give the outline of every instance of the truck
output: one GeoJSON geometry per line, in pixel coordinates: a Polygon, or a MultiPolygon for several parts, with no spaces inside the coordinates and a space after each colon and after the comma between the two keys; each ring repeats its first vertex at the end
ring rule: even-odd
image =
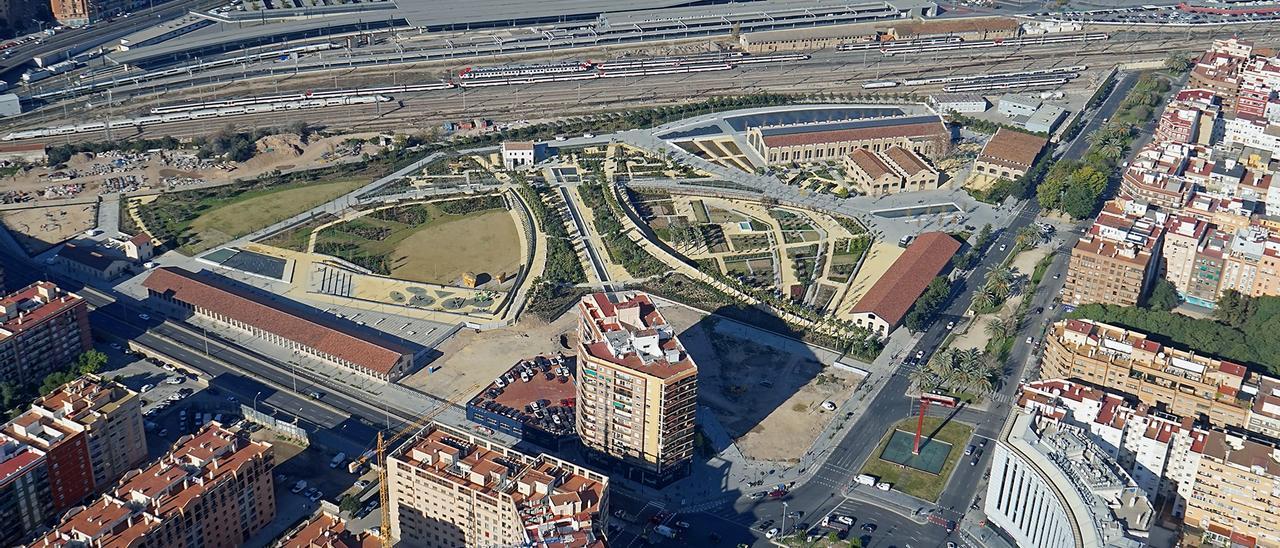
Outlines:
{"type": "Polygon", "coordinates": [[[672,528],[665,525],[659,525],[654,528],[654,531],[658,534],[671,539],[675,539],[678,533],[672,528]]]}
{"type": "Polygon", "coordinates": [[[907,248],[914,239],[914,235],[905,235],[899,240],[898,244],[901,248],[907,248]]]}
{"type": "Polygon", "coordinates": [[[345,452],[338,452],[333,458],[330,463],[330,468],[335,469],[339,466],[345,461],[346,457],[345,452]]]}
{"type": "Polygon", "coordinates": [[[360,470],[368,465],[368,463],[372,461],[375,454],[373,450],[369,450],[362,454],[361,459],[353,459],[348,465],[348,472],[352,474],[358,474],[360,470]]]}
{"type": "Polygon", "coordinates": [[[877,477],[865,474],[859,474],[855,479],[856,483],[862,485],[870,486],[874,486],[877,481],[877,477]]]}

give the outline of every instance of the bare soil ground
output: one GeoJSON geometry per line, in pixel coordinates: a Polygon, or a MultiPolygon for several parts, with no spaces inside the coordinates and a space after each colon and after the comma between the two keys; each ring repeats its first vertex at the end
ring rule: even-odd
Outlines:
{"type": "MultiPolygon", "coordinates": [[[[77,154],[72,157],[61,171],[79,173],[78,177],[63,181],[50,181],[49,174],[57,170],[42,166],[32,167],[3,180],[3,191],[39,192],[49,187],[75,184],[83,185],[80,196],[91,196],[99,193],[106,179],[132,176],[153,188],[163,188],[162,179],[169,177],[200,179],[209,183],[226,183],[238,179],[250,179],[276,169],[313,168],[323,167],[343,158],[339,153],[339,144],[350,138],[369,138],[375,133],[363,133],[320,138],[313,138],[304,145],[294,133],[268,136],[259,141],[259,154],[244,163],[226,162],[222,163],[236,168],[229,170],[209,164],[199,169],[185,163],[175,163],[173,159],[180,156],[193,156],[195,151],[168,151],[152,154],[141,154],[122,158],[108,154],[77,154]],[[118,159],[124,160],[120,166],[110,166],[118,159]]],[[[362,151],[371,155],[380,151],[381,147],[365,144],[362,151]]]]}
{"type": "Polygon", "coordinates": [[[395,249],[392,256],[396,265],[390,274],[394,278],[446,285],[458,285],[463,273],[488,274],[490,278],[497,279],[500,274],[516,272],[522,256],[520,240],[511,211],[497,210],[429,226],[405,238],[395,249]]]}
{"type": "Polygon", "coordinates": [[[419,389],[441,398],[449,398],[461,394],[473,394],[521,359],[543,354],[562,352],[571,355],[576,344],[577,313],[571,310],[550,324],[527,315],[513,327],[479,333],[464,328],[437,349],[444,354],[433,366],[439,367],[435,372],[420,371],[402,380],[403,384],[419,389]],[[567,347],[561,344],[563,335],[567,347]]]}
{"type": "Polygon", "coordinates": [[[836,414],[822,409],[820,404],[829,400],[839,406],[850,397],[860,380],[858,375],[827,366],[835,356],[817,355],[804,344],[716,318],[708,319],[699,313],[680,306],[666,306],[662,311],[699,367],[699,404],[709,407],[746,456],[755,459],[775,461],[797,461],[836,414]]]}
{"type": "Polygon", "coordinates": [[[0,214],[0,220],[16,239],[32,255],[42,252],[55,245],[95,226],[96,222],[96,205],[69,205],[65,206],[37,208],[9,211],[0,214]]]}

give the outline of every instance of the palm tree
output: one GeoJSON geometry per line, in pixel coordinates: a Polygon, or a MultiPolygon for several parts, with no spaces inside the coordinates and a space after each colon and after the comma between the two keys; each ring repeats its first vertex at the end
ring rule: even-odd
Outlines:
{"type": "Polygon", "coordinates": [[[931,367],[927,365],[923,365],[913,370],[909,373],[909,379],[919,392],[934,392],[943,385],[944,379],[931,367]]]}
{"type": "Polygon", "coordinates": [[[995,306],[997,299],[996,301],[995,295],[984,288],[975,293],[972,303],[972,308],[975,310],[980,312],[989,310],[995,306]]]}
{"type": "Polygon", "coordinates": [[[985,325],[985,333],[994,339],[1002,339],[1007,337],[1011,331],[1012,326],[1009,320],[1000,318],[996,318],[991,320],[985,325]]]}

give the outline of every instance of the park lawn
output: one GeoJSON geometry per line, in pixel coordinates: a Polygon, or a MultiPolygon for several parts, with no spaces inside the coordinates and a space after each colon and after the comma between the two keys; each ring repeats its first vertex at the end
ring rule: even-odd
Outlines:
{"type": "Polygon", "coordinates": [[[465,271],[495,277],[504,273],[513,273],[522,261],[519,235],[510,213],[504,209],[485,209],[462,214],[451,214],[443,212],[437,203],[420,204],[429,215],[424,223],[413,225],[366,215],[358,220],[326,228],[317,235],[316,252],[328,254],[353,262],[375,273],[409,281],[455,285],[465,271]],[[356,223],[368,227],[388,229],[388,233],[379,241],[341,230],[356,223]]]}
{"type": "Polygon", "coordinates": [[[274,186],[245,192],[226,198],[206,198],[194,207],[203,212],[189,222],[182,232],[193,234],[193,238],[179,249],[188,255],[194,255],[298,214],[347,194],[364,185],[367,181],[354,179],[315,184],[301,183],[274,186]]]}
{"type": "MultiPolygon", "coordinates": [[[[895,463],[879,459],[894,430],[915,431],[917,418],[910,418],[902,421],[883,436],[872,456],[860,473],[876,476],[880,481],[892,483],[894,489],[931,502],[936,502],[961,456],[974,428],[954,421],[948,423],[934,438],[952,445],[939,475],[935,475],[919,470],[902,467],[895,463]]],[[[925,417],[924,433],[933,432],[942,422],[943,418],[925,417]]]]}

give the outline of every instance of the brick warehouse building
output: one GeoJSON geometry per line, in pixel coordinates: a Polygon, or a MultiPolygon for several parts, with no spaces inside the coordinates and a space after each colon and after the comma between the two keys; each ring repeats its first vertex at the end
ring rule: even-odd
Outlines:
{"type": "Polygon", "coordinates": [[[775,164],[837,161],[859,148],[875,152],[886,151],[892,147],[903,147],[925,158],[934,158],[948,151],[951,133],[938,115],[883,118],[760,127],[750,127],[747,132],[748,141],[769,165],[775,164]]]}
{"type": "Polygon", "coordinates": [[[919,235],[906,250],[853,307],[852,313],[857,326],[869,329],[878,337],[886,337],[899,326],[911,307],[922,294],[931,281],[945,269],[951,258],[960,249],[960,242],[950,235],[940,232],[930,232],[919,235]]]}
{"type": "Polygon", "coordinates": [[[148,291],[148,300],[159,309],[180,318],[200,317],[243,331],[302,354],[385,381],[393,382],[413,370],[418,363],[418,355],[408,347],[351,322],[341,322],[328,317],[322,311],[301,307],[286,307],[234,284],[228,279],[206,272],[194,273],[179,268],[165,267],[154,270],[142,284],[148,291]]]}

